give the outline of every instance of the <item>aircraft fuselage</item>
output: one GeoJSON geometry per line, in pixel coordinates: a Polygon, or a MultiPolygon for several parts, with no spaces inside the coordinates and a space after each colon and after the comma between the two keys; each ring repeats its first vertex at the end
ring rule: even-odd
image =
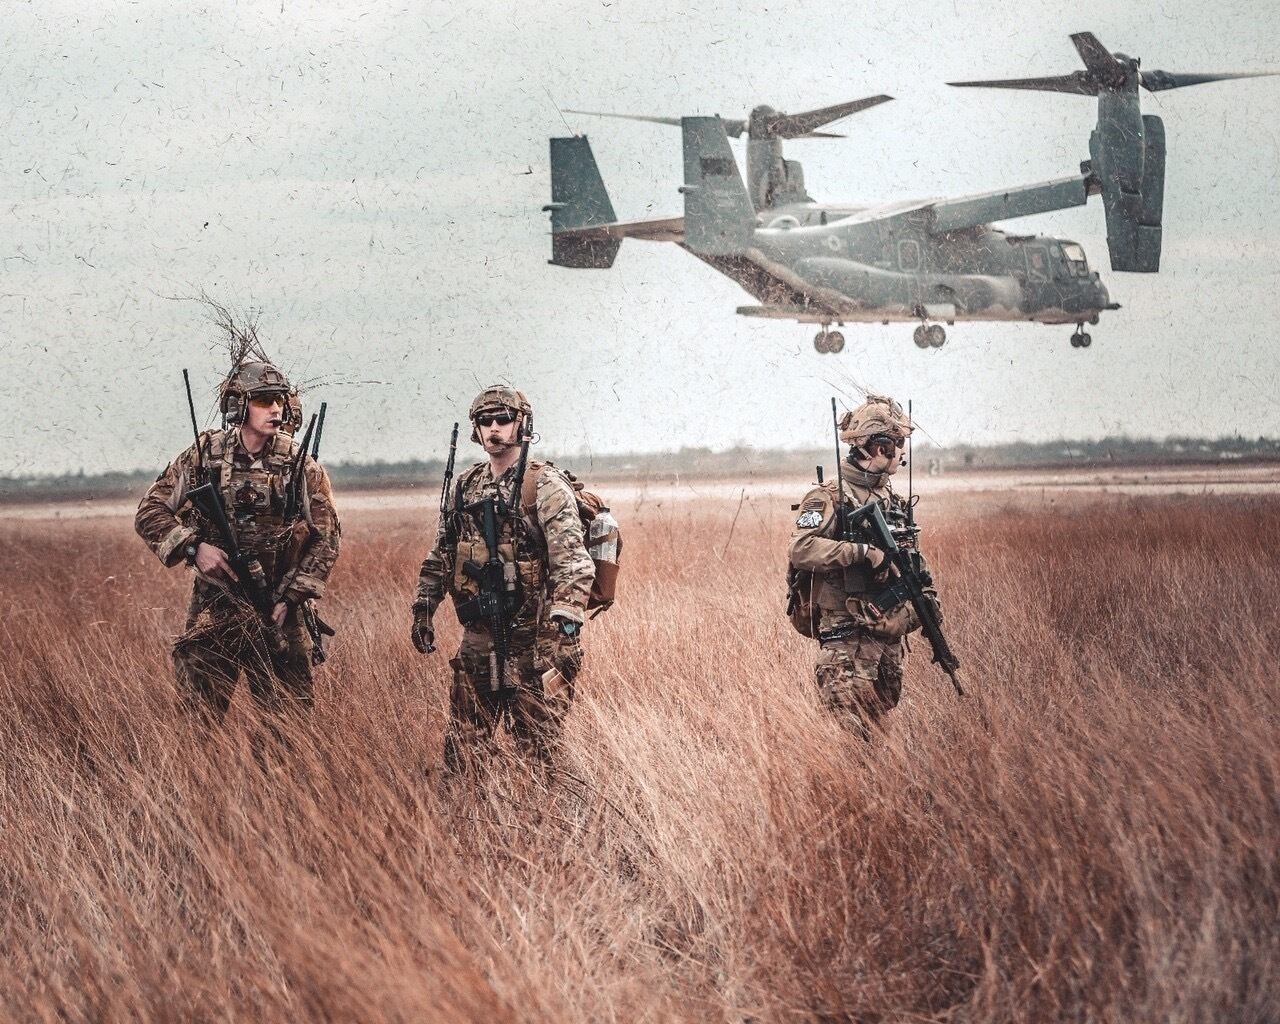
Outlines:
{"type": "Polygon", "coordinates": [[[737,282],[763,305],[739,309],[743,314],[817,322],[964,321],[1031,321],[1049,324],[1095,322],[1102,311],[1114,307],[1098,274],[1090,269],[1082,247],[1068,240],[1036,235],[1013,235],[987,225],[941,234],[931,230],[930,209],[917,203],[888,218],[880,209],[874,218],[861,218],[859,210],[804,204],[765,210],[745,252],[730,256],[698,256],[737,282]]]}

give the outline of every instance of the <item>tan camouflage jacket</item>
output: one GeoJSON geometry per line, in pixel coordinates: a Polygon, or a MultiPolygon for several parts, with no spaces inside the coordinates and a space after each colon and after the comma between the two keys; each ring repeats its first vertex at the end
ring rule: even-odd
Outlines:
{"type": "MultiPolygon", "coordinates": [[[[518,529],[510,516],[500,526],[501,552],[505,560],[516,560],[526,598],[514,624],[517,630],[532,626],[555,615],[581,624],[596,570],[585,545],[584,533],[572,487],[554,466],[529,464],[527,473],[536,474],[535,507],[524,510],[518,529]]],[[[457,599],[475,587],[461,568],[466,559],[483,561],[487,555],[482,528],[477,516],[459,510],[493,492],[495,485],[488,461],[476,464],[462,474],[446,499],[446,507],[437,529],[435,545],[422,564],[413,610],[433,614],[447,593],[457,599]]],[[[510,500],[515,474],[514,466],[503,473],[497,484],[504,498],[510,500]]]]}
{"type": "MultiPolygon", "coordinates": [[[[227,516],[242,550],[259,558],[273,589],[273,600],[299,604],[308,599],[321,598],[339,551],[340,528],[329,479],[323,467],[309,456],[305,457],[299,517],[293,523],[283,521],[297,442],[280,432],[258,456],[250,456],[240,444],[239,431],[213,430],[199,435],[204,463],[217,477],[227,516]]],[[[223,547],[216,530],[187,503],[187,494],[196,484],[198,461],[194,444],[178,456],[157,478],[139,503],[134,525],[140,537],[167,568],[182,562],[187,544],[205,542],[223,547]]]]}
{"type": "MultiPolygon", "coordinates": [[[[823,631],[852,622],[869,625],[870,620],[857,603],[862,596],[880,589],[865,561],[865,548],[855,541],[840,540],[837,534],[836,503],[837,481],[829,481],[808,492],[802,502],[789,548],[790,564],[796,568],[813,572],[815,584],[813,598],[819,607],[819,628],[823,631]]],[[[888,512],[905,512],[906,500],[895,493],[886,474],[872,474],[847,464],[843,468],[845,503],[850,510],[875,500],[888,512]]]]}

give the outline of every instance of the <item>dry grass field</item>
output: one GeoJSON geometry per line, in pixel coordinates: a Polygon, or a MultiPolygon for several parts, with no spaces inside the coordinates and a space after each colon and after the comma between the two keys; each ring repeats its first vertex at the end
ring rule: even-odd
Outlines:
{"type": "Polygon", "coordinates": [[[890,732],[867,748],[820,713],[811,680],[812,650],[781,617],[783,550],[792,520],[785,503],[638,503],[619,509],[628,536],[621,604],[589,628],[587,669],[567,735],[563,774],[539,780],[506,759],[475,784],[448,784],[438,773],[447,676],[445,656],[418,657],[407,640],[407,602],[431,526],[405,511],[352,513],[326,613],[342,630],[320,680],[318,709],[263,771],[251,753],[255,722],[242,692],[224,730],[203,738],[177,716],[167,652],[189,585],[184,571],[163,572],[122,518],[0,522],[0,1019],[52,1021],[1021,1021],[1274,1021],[1280,1018],[1280,501],[1266,497],[1113,499],[1055,509],[946,495],[920,509],[971,699],[959,703],[918,643],[890,732]]]}

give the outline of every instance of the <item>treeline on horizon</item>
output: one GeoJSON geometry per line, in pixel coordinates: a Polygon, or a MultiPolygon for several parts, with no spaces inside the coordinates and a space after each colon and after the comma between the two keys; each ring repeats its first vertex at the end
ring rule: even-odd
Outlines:
{"type": "MultiPolygon", "coordinates": [[[[1093,440],[1059,440],[988,445],[916,445],[914,455],[917,472],[1046,468],[1280,460],[1280,439],[1262,437],[1247,439],[1239,436],[1214,439],[1179,437],[1148,439],[1116,436],[1093,440]]],[[[759,449],[742,445],[719,451],[703,447],[686,447],[674,451],[607,455],[536,453],[585,478],[667,480],[679,477],[739,477],[810,474],[817,463],[831,469],[832,449],[759,449]]],[[[16,475],[0,477],[0,501],[104,498],[138,494],[155,475],[149,470],[87,474],[82,471],[72,474],[42,476],[16,475]]],[[[326,466],[336,486],[363,489],[439,486],[444,469],[444,459],[354,462],[326,462],[326,466]]],[[[459,466],[470,465],[470,456],[461,455],[459,466]]]]}

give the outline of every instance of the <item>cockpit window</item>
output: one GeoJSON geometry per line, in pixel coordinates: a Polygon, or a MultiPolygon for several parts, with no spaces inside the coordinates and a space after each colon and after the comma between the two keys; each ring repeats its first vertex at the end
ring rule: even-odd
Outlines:
{"type": "Polygon", "coordinates": [[[1062,243],[1062,250],[1073,275],[1079,277],[1088,275],[1088,267],[1085,253],[1082,247],[1075,243],[1062,243]]]}

